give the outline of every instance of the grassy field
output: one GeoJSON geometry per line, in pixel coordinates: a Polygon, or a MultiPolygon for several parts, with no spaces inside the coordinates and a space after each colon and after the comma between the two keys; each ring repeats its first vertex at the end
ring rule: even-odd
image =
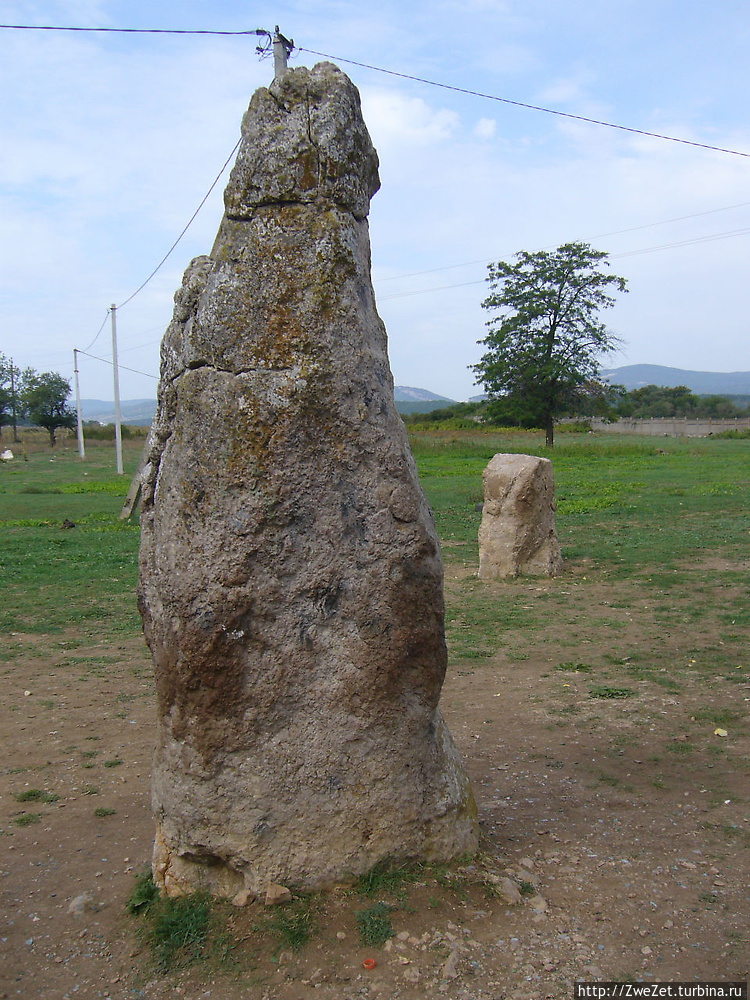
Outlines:
{"type": "MultiPolygon", "coordinates": [[[[320,1000],[341,1000],[375,960],[369,997],[413,999],[441,994],[452,1000],[472,995],[569,997],[575,979],[742,980],[748,976],[747,849],[750,845],[750,663],[747,646],[750,569],[750,441],[560,434],[554,451],[546,454],[541,433],[413,430],[410,441],[443,545],[449,670],[440,705],[475,790],[481,825],[481,855],[444,871],[415,870],[398,892],[296,896],[292,906],[268,913],[260,901],[242,910],[218,909],[225,929],[213,936],[241,970],[220,981],[225,1000],[299,1000],[306,983],[320,1000]],[[556,579],[477,580],[481,470],[497,451],[546,455],[553,460],[563,569],[556,579]],[[496,886],[509,878],[527,895],[511,910],[496,886]],[[449,982],[442,973],[455,950],[460,975],[449,982]],[[467,952],[453,945],[458,934],[471,934],[467,952]],[[548,911],[535,911],[536,889],[548,911]]],[[[10,920],[0,939],[0,992],[59,996],[79,985],[125,1000],[148,982],[148,997],[199,996],[200,969],[160,975],[160,944],[136,961],[125,907],[136,872],[147,864],[154,831],[149,809],[149,765],[156,737],[152,674],[135,604],[139,526],[118,519],[143,440],[125,441],[125,475],[117,477],[112,443],[93,442],[81,463],[71,440],[51,453],[41,439],[27,442],[26,458],[0,465],[0,737],[7,752],[0,773],[0,837],[5,838],[0,901],[10,920]],[[83,919],[100,949],[90,947],[84,929],[71,939],[67,905],[85,888],[102,903],[83,919]]]]}
{"type": "Polygon", "coordinates": [[[116,635],[126,631],[136,632],[140,629],[134,598],[137,569],[138,523],[120,522],[118,516],[144,442],[125,442],[125,475],[116,475],[113,443],[98,442],[87,445],[87,459],[80,461],[73,441],[53,452],[33,439],[26,449],[26,459],[0,465],[0,572],[4,594],[0,607],[0,629],[20,632],[58,634],[66,627],[79,624],[84,634],[116,635]],[[75,530],[61,527],[66,520],[75,524],[75,530]]]}
{"type": "MultiPolygon", "coordinates": [[[[676,604],[684,604],[683,625],[697,624],[712,615],[722,627],[722,641],[731,647],[750,620],[745,596],[722,600],[725,585],[748,587],[747,571],[721,568],[722,555],[738,565],[750,558],[750,440],[644,439],[564,434],[552,453],[557,497],[557,529],[567,568],[585,570],[587,581],[632,580],[656,599],[669,591],[668,617],[676,604]]],[[[95,442],[82,463],[71,443],[53,453],[37,443],[26,450],[28,459],[0,466],[0,567],[5,595],[0,608],[0,625],[5,630],[53,634],[76,624],[85,634],[116,635],[140,630],[134,599],[138,537],[137,522],[119,522],[118,515],[143,444],[139,439],[125,444],[125,476],[116,476],[112,443],[95,442]],[[75,530],[60,527],[66,519],[76,525],[75,530]]],[[[478,432],[413,432],[411,441],[422,484],[434,512],[448,573],[478,565],[477,532],[481,516],[473,507],[481,498],[481,471],[495,452],[545,453],[542,436],[533,432],[478,432]]],[[[510,625],[527,629],[527,637],[545,629],[560,602],[550,597],[547,614],[536,608],[533,617],[511,599],[512,587],[502,606],[469,576],[457,595],[449,595],[449,637],[456,658],[492,651],[510,625]]]]}
{"type": "MultiPolygon", "coordinates": [[[[737,680],[736,665],[746,657],[750,544],[750,440],[665,438],[648,440],[600,435],[560,435],[558,447],[546,452],[541,433],[447,432],[414,433],[411,441],[424,488],[434,512],[443,547],[448,578],[454,569],[470,570],[478,565],[477,533],[481,516],[473,507],[481,498],[481,471],[496,452],[528,453],[548,457],[553,461],[557,504],[556,524],[567,572],[592,591],[591,605],[597,605],[596,590],[605,582],[629,581],[631,606],[646,596],[655,604],[655,624],[682,630],[688,652],[710,649],[712,667],[737,680]]],[[[448,642],[456,659],[492,654],[500,645],[524,644],[525,649],[544,638],[568,602],[560,588],[529,611],[524,593],[516,586],[505,586],[502,599],[468,575],[457,589],[448,587],[448,642]]],[[[653,660],[653,648],[643,658],[653,660]]]]}

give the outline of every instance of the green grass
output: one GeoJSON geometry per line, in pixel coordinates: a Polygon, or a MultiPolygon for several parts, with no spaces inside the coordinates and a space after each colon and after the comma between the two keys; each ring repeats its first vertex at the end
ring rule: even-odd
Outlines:
{"type": "Polygon", "coordinates": [[[18,803],[31,802],[42,802],[50,804],[59,800],[59,795],[35,788],[31,788],[20,792],[14,793],[14,798],[18,803]]]}
{"type": "Polygon", "coordinates": [[[354,911],[361,945],[369,947],[380,947],[394,934],[390,915],[393,908],[382,902],[377,902],[363,910],[354,911]]]}
{"type": "Polygon", "coordinates": [[[441,538],[468,543],[468,548],[447,549],[448,562],[473,556],[480,514],[473,511],[473,503],[481,499],[481,472],[495,452],[530,453],[552,459],[556,486],[558,532],[565,556],[591,560],[596,566],[620,573],[656,566],[672,568],[675,561],[704,551],[731,550],[735,537],[748,552],[748,446],[746,441],[705,439],[648,439],[614,435],[569,435],[555,449],[545,449],[541,435],[531,432],[515,434],[481,431],[412,431],[410,441],[441,538]]]}
{"type": "Polygon", "coordinates": [[[137,573],[138,523],[120,522],[118,517],[142,444],[142,440],[127,448],[126,475],[116,476],[113,448],[90,448],[85,462],[80,462],[74,449],[29,451],[29,461],[0,467],[0,570],[5,598],[0,604],[0,630],[30,633],[60,633],[64,628],[77,625],[83,632],[112,634],[124,631],[136,632],[138,625],[133,596],[137,573]],[[61,525],[65,518],[75,523],[75,529],[61,530],[61,525]]]}
{"type": "Polygon", "coordinates": [[[692,717],[697,721],[706,721],[718,726],[733,726],[740,722],[744,717],[745,713],[737,711],[733,709],[721,708],[714,709],[701,709],[694,711],[692,717]]]}
{"type": "Polygon", "coordinates": [[[404,887],[417,881],[422,875],[424,871],[424,866],[417,864],[399,864],[386,859],[358,877],[355,884],[355,890],[358,894],[372,898],[376,895],[381,894],[398,895],[403,891],[404,887]]]}
{"type": "Polygon", "coordinates": [[[35,813],[26,813],[24,812],[17,816],[13,821],[17,827],[24,827],[41,822],[41,814],[35,813]]]}
{"type": "Polygon", "coordinates": [[[275,908],[265,926],[277,937],[277,944],[273,951],[274,956],[286,948],[296,953],[305,946],[317,930],[318,922],[317,916],[320,904],[320,895],[311,893],[309,894],[295,894],[291,902],[275,908]]]}
{"type": "MultiPolygon", "coordinates": [[[[699,585],[710,598],[712,587],[723,586],[721,569],[695,570],[701,559],[724,555],[736,562],[750,558],[750,484],[747,473],[749,444],[747,439],[648,439],[614,435],[563,435],[554,449],[546,450],[539,432],[477,430],[411,430],[410,442],[444,548],[448,576],[454,564],[473,568],[478,561],[477,534],[481,516],[473,507],[482,497],[481,472],[495,452],[540,454],[552,459],[556,485],[557,527],[567,570],[585,566],[587,576],[638,581],[640,586],[667,594],[659,620],[668,628],[676,605],[678,616],[699,619],[707,629],[718,616],[738,646],[747,621],[746,596],[734,595],[724,607],[692,599],[699,585]]],[[[138,535],[137,521],[119,523],[118,513],[143,443],[126,441],[126,475],[116,476],[112,444],[96,443],[81,463],[72,444],[66,451],[43,449],[29,453],[29,460],[0,468],[0,573],[4,592],[0,607],[0,630],[58,635],[73,626],[81,637],[96,635],[100,639],[139,635],[140,622],[135,605],[138,535]],[[59,527],[66,517],[77,525],[66,532],[59,527]]],[[[505,633],[522,630],[538,635],[557,618],[566,598],[557,592],[534,602],[532,611],[520,587],[508,586],[488,600],[488,589],[468,578],[459,602],[450,601],[447,611],[448,640],[452,659],[485,659],[496,652],[505,633]]]]}
{"type": "Polygon", "coordinates": [[[592,667],[585,664],[569,661],[558,664],[554,669],[558,671],[577,673],[589,673],[592,671],[592,667]]]}
{"type": "Polygon", "coordinates": [[[128,912],[133,914],[145,913],[154,901],[158,899],[158,890],[153,880],[150,868],[145,868],[135,876],[135,885],[126,905],[128,912]]]}
{"type": "Polygon", "coordinates": [[[604,685],[594,685],[589,690],[589,697],[597,699],[625,699],[633,696],[637,693],[629,688],[604,685]]]}
{"type": "Polygon", "coordinates": [[[165,971],[173,967],[190,964],[203,956],[209,930],[210,903],[208,898],[201,893],[176,899],[161,896],[149,910],[153,916],[146,936],[159,970],[165,971]]]}
{"type": "Polygon", "coordinates": [[[138,937],[149,948],[156,967],[161,972],[188,965],[208,957],[208,941],[212,920],[212,903],[207,895],[199,893],[174,899],[160,895],[152,879],[150,870],[146,869],[136,876],[135,885],[126,906],[129,913],[141,920],[137,928],[138,937]]]}

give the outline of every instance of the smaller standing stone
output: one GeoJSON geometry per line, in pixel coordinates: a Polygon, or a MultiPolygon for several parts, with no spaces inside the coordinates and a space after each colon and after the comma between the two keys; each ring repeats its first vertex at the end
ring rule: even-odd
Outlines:
{"type": "Polygon", "coordinates": [[[525,455],[495,454],[483,472],[483,514],[479,532],[479,579],[486,580],[523,575],[556,575],[561,565],[561,555],[555,528],[555,511],[552,463],[547,459],[525,455]]]}

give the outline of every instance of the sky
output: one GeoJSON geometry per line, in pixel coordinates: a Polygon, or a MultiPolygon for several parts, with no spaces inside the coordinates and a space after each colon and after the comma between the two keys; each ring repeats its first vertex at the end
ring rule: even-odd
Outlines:
{"type": "MultiPolygon", "coordinates": [[[[0,0],[0,24],[236,31],[279,28],[297,44],[289,65],[314,65],[325,54],[350,76],[361,92],[364,116],[380,158],[381,189],[373,198],[370,215],[373,279],[379,311],[386,325],[394,381],[462,401],[481,391],[469,367],[483,354],[487,263],[581,239],[609,255],[611,272],[627,278],[629,290],[602,318],[623,343],[605,367],[644,363],[707,371],[750,371],[748,244],[750,233],[750,21],[746,0],[381,0],[376,4],[337,0],[287,2],[135,0],[0,0]],[[583,122],[548,111],[583,117],[735,151],[721,152],[583,122]]],[[[274,62],[256,55],[256,36],[80,33],[0,29],[0,351],[18,366],[73,376],[73,348],[78,351],[81,396],[112,400],[110,303],[117,308],[121,399],[152,397],[156,393],[160,339],[172,315],[173,295],[191,258],[209,251],[219,224],[228,168],[164,266],[131,300],[173,244],[210,188],[238,139],[241,118],[255,89],[271,83],[274,62]]]]}

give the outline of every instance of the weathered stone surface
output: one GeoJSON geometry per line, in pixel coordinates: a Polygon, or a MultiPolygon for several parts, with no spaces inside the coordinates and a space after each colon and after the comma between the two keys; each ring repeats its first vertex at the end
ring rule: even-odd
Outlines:
{"type": "Polygon", "coordinates": [[[155,880],[173,896],[201,886],[232,899],[245,887],[260,896],[269,882],[316,886],[364,871],[385,857],[445,858],[476,848],[476,811],[467,779],[437,707],[445,668],[441,558],[432,520],[395,406],[384,327],[376,312],[370,277],[367,209],[378,182],[376,156],[360,114],[358,91],[335,66],[293,69],[254,96],[243,122],[243,139],[225,196],[226,212],[211,254],[193,261],[175,298],[174,316],[163,341],[159,403],[144,477],[139,602],[156,672],[160,731],[152,787],[157,829],[153,865],[155,880]]]}
{"type": "Polygon", "coordinates": [[[100,904],[97,902],[92,893],[88,892],[84,892],[76,897],[69,903],[67,913],[77,917],[98,912],[101,908],[100,904]]]}
{"type": "Polygon", "coordinates": [[[495,454],[483,472],[484,507],[479,532],[479,578],[483,580],[523,575],[555,575],[561,567],[561,555],[555,528],[552,463],[547,459],[524,455],[495,454]]]}
{"type": "Polygon", "coordinates": [[[240,908],[245,907],[255,900],[255,895],[250,889],[243,888],[231,900],[233,906],[240,908]]]}
{"type": "Polygon", "coordinates": [[[518,885],[509,878],[489,875],[490,880],[494,885],[499,898],[508,905],[516,905],[522,903],[522,896],[518,885]]]}
{"type": "Polygon", "coordinates": [[[267,906],[273,906],[285,903],[290,901],[292,897],[291,891],[285,886],[273,883],[269,883],[266,888],[264,903],[267,906]]]}

